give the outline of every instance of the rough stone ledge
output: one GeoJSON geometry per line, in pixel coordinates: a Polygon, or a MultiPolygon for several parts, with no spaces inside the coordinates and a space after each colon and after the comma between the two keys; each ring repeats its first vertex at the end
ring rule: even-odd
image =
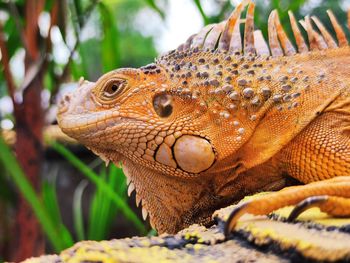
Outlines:
{"type": "Polygon", "coordinates": [[[58,262],[80,263],[93,262],[109,263],[120,262],[279,262],[328,261],[350,261],[350,218],[344,219],[330,218],[315,207],[303,213],[295,223],[287,223],[285,219],[293,207],[281,209],[269,216],[255,216],[247,215],[242,218],[237,226],[237,231],[233,233],[230,239],[226,240],[223,234],[223,225],[234,205],[217,211],[214,215],[218,224],[210,228],[197,225],[193,225],[175,235],[163,235],[156,237],[137,237],[98,242],[94,241],[82,241],[57,255],[50,255],[37,258],[27,259],[25,263],[58,262]]]}

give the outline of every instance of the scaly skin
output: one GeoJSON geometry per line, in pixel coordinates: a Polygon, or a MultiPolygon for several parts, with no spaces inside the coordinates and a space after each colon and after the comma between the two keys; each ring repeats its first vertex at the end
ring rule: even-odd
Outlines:
{"type": "MultiPolygon", "coordinates": [[[[310,40],[310,52],[298,31],[294,30],[299,50],[297,54],[284,33],[275,11],[271,15],[269,21],[269,44],[273,55],[270,55],[262,38],[253,34],[253,20],[254,4],[250,4],[247,16],[243,51],[239,53],[241,43],[237,33],[239,17],[245,2],[237,7],[227,22],[207,27],[176,50],[158,59],[157,63],[138,69],[120,69],[105,74],[95,83],[82,81],[76,91],[61,101],[58,117],[59,125],[65,133],[81,142],[106,161],[121,162],[129,183],[129,192],[136,190],[136,203],[142,202],[143,216],[149,215],[152,226],[160,232],[174,233],[193,223],[211,224],[211,213],[217,209],[236,202],[246,195],[260,191],[282,189],[293,178],[305,184],[335,177],[350,175],[350,73],[350,49],[340,30],[336,28],[340,47],[323,32],[322,36],[311,29],[308,18],[305,23],[310,40]]],[[[283,202],[265,197],[254,206],[254,201],[241,209],[229,228],[233,228],[238,214],[249,212],[263,214],[285,203],[299,202],[301,198],[289,200],[287,195],[282,195],[283,202]]],[[[302,199],[320,193],[303,188],[302,199]]],[[[347,176],[347,186],[350,194],[350,183],[347,176]]],[[[350,208],[341,215],[350,214],[350,208]]]]}

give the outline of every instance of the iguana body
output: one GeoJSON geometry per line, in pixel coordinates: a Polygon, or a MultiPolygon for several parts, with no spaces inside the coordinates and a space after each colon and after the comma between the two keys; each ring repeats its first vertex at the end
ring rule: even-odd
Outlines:
{"type": "MultiPolygon", "coordinates": [[[[306,18],[303,25],[308,33],[311,51],[307,47],[292,16],[291,21],[298,48],[298,54],[285,35],[275,11],[269,17],[269,43],[271,54],[260,33],[253,31],[254,25],[253,20],[254,4],[250,3],[248,9],[242,49],[239,28],[240,14],[245,4],[240,4],[225,23],[208,26],[176,50],[158,59],[156,63],[137,69],[119,69],[106,74],[95,83],[83,81],[77,91],[62,100],[58,117],[59,125],[65,133],[78,140],[106,160],[122,164],[129,183],[129,193],[136,189],[136,203],[142,202],[144,218],[149,214],[151,224],[160,232],[175,232],[193,223],[210,224],[213,211],[239,200],[247,194],[265,190],[278,190],[286,186],[288,177],[292,177],[305,184],[350,174],[350,58],[350,50],[343,32],[334,17],[330,14],[341,47],[325,32],[319,21],[315,19],[322,35],[312,29],[310,19],[306,18]]],[[[286,204],[297,203],[310,196],[327,194],[350,198],[350,177],[342,177],[340,182],[315,184],[295,187],[292,197],[277,191],[275,199],[266,197],[240,207],[232,217],[231,229],[238,216],[244,212],[263,214],[286,204]]],[[[350,215],[349,198],[336,202],[342,212],[334,215],[350,215]]]]}

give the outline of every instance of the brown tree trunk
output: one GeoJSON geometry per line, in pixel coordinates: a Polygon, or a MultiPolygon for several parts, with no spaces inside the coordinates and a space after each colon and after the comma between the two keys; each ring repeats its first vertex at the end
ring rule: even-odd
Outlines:
{"type": "MultiPolygon", "coordinates": [[[[50,12],[51,19],[48,36],[45,40],[39,37],[38,17],[44,9],[45,4],[45,0],[25,0],[25,16],[23,20],[25,24],[24,28],[18,27],[25,50],[25,80],[32,78],[22,92],[22,98],[18,98],[15,93],[17,89],[9,66],[10,59],[7,48],[6,41],[6,37],[3,31],[2,25],[0,22],[0,49],[2,54],[1,59],[4,69],[4,74],[7,84],[8,92],[14,104],[14,115],[16,123],[16,131],[15,154],[27,178],[39,195],[41,191],[40,188],[40,179],[43,157],[43,142],[44,112],[41,105],[41,93],[43,89],[43,76],[47,69],[47,64],[46,57],[51,51],[51,42],[50,33],[52,26],[57,24],[57,17],[59,9],[59,1],[55,1],[50,12]],[[34,77],[32,76],[34,68],[39,66],[40,67],[34,77]]],[[[12,250],[9,252],[11,261],[21,261],[29,257],[41,255],[45,252],[45,240],[40,226],[30,206],[26,201],[23,196],[20,196],[18,202],[15,218],[11,224],[13,229],[8,246],[12,250]]],[[[17,16],[15,19],[21,20],[17,16]]]]}
{"type": "MultiPolygon", "coordinates": [[[[31,184],[35,189],[37,193],[40,193],[40,179],[43,157],[43,139],[44,115],[41,103],[41,93],[43,89],[43,75],[40,71],[23,92],[23,101],[16,103],[15,111],[16,127],[16,136],[15,151],[17,159],[31,184]]],[[[45,251],[45,240],[40,226],[31,208],[24,198],[20,195],[16,218],[16,250],[13,255],[14,261],[21,261],[29,257],[42,255],[45,251]]],[[[38,41],[38,17],[44,6],[44,0],[28,0],[26,3],[26,26],[24,32],[27,47],[25,61],[25,70],[27,75],[29,69],[34,63],[40,59],[40,49],[38,41]]]]}
{"type": "MultiPolygon", "coordinates": [[[[43,124],[43,114],[41,105],[42,77],[40,73],[38,76],[26,90],[23,95],[23,103],[18,106],[15,114],[16,120],[16,128],[17,134],[15,148],[15,152],[18,160],[28,179],[39,194],[40,192],[40,179],[41,167],[43,156],[42,136],[43,124]]],[[[31,208],[21,195],[19,201],[16,219],[17,252],[14,259],[16,261],[20,261],[32,256],[37,256],[44,253],[44,238],[39,224],[31,208]]]]}

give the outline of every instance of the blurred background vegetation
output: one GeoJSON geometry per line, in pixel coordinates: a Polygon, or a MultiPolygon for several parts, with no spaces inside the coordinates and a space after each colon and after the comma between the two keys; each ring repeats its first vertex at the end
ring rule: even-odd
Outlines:
{"type": "MultiPolygon", "coordinates": [[[[31,256],[60,251],[83,239],[98,240],[136,235],[156,234],[147,223],[143,223],[139,209],[135,205],[134,197],[127,198],[127,186],[121,169],[112,164],[105,168],[104,163],[81,146],[64,138],[55,125],[56,102],[62,91],[74,88],[80,77],[94,81],[105,72],[122,67],[138,67],[152,62],[157,54],[175,48],[204,25],[218,22],[226,18],[239,1],[233,0],[76,0],[1,0],[0,5],[0,73],[0,167],[0,261],[7,260],[18,261],[31,256]]],[[[350,6],[347,0],[256,0],[257,8],[255,14],[256,25],[266,35],[268,13],[273,9],[278,9],[282,23],[290,34],[287,11],[292,10],[299,19],[310,13],[318,16],[329,26],[326,10],[331,8],[345,28],[346,10],[350,6]]]]}

